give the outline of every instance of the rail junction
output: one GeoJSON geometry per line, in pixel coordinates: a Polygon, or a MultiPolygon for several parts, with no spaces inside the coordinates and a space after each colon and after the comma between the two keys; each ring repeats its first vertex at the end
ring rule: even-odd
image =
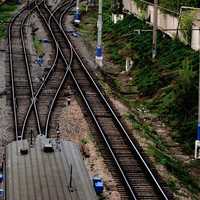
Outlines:
{"type": "MultiPolygon", "coordinates": [[[[92,70],[87,66],[72,42],[65,28],[64,23],[65,18],[75,5],[75,0],[63,1],[52,11],[45,0],[31,1],[29,5],[20,10],[13,18],[9,25],[8,34],[9,56],[11,99],[13,112],[15,140],[21,142],[25,139],[29,139],[38,135],[44,135],[46,138],[55,137],[59,128],[58,123],[59,114],[70,96],[68,89],[69,85],[77,94],[77,98],[80,98],[82,109],[88,112],[87,116],[96,132],[98,140],[108,166],[113,172],[118,183],[118,189],[123,199],[147,199],[151,200],[156,199],[171,199],[173,198],[166,186],[150,163],[148,159],[130,132],[98,82],[98,81],[92,70]],[[31,60],[26,41],[26,35],[25,26],[28,20],[33,13],[37,13],[41,20],[45,28],[52,43],[54,55],[51,66],[47,71],[41,81],[35,81],[32,76],[31,71],[31,60]]],[[[5,185],[5,190],[9,186],[5,185]]]]}

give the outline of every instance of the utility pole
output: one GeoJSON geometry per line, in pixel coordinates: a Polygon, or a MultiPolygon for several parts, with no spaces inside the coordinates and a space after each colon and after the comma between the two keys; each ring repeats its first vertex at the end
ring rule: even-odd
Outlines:
{"type": "Polygon", "coordinates": [[[152,52],[152,59],[156,59],[155,58],[157,54],[157,32],[158,26],[157,28],[158,24],[157,26],[158,12],[158,0],[154,0],[154,11],[153,26],[153,37],[152,52]]]}
{"type": "Polygon", "coordinates": [[[197,138],[195,142],[195,159],[200,159],[200,28],[199,30],[199,81],[198,96],[198,118],[197,133],[197,138]]]}
{"type": "Polygon", "coordinates": [[[80,13],[79,4],[79,0],[76,0],[76,9],[74,17],[74,23],[78,25],[80,22],[80,13]]]}
{"type": "Polygon", "coordinates": [[[100,66],[104,65],[103,64],[103,58],[102,43],[102,25],[103,27],[102,23],[103,25],[102,16],[102,0],[99,0],[98,18],[97,25],[98,32],[97,39],[96,55],[96,63],[100,66]]]}

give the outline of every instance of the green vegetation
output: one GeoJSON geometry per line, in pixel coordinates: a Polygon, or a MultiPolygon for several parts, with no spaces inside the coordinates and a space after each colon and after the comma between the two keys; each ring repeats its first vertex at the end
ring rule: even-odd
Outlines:
{"type": "Polygon", "coordinates": [[[136,29],[149,29],[151,28],[144,22],[131,15],[127,15],[124,20],[114,24],[111,22],[110,15],[110,7],[108,2],[104,0],[104,27],[103,38],[105,45],[106,56],[115,63],[121,65],[125,65],[125,57],[128,56],[132,58],[134,63],[134,67],[130,74],[133,77],[131,85],[136,85],[140,96],[138,101],[143,104],[149,109],[164,119],[174,129],[174,138],[186,147],[186,149],[192,151],[196,134],[197,105],[198,83],[198,53],[192,50],[180,42],[172,39],[158,31],[158,55],[155,61],[152,61],[151,57],[152,43],[152,32],[142,32],[139,34],[131,30],[136,29]],[[127,54],[120,52],[127,52],[127,45],[129,50],[127,54]]]}
{"type": "Polygon", "coordinates": [[[160,147],[158,148],[163,151],[166,150],[166,146],[167,147],[165,143],[163,142],[161,137],[157,135],[157,134],[154,129],[147,124],[146,123],[142,123],[138,120],[137,119],[133,114],[129,113],[126,117],[127,117],[129,121],[131,121],[133,128],[139,130],[143,135],[144,136],[149,140],[149,138],[152,142],[153,140],[153,142],[156,147],[160,147]]]}
{"type": "MultiPolygon", "coordinates": [[[[124,20],[114,24],[111,21],[111,15],[110,4],[108,1],[104,1],[104,11],[103,15],[104,23],[103,36],[105,55],[108,59],[119,65],[124,66],[125,64],[125,57],[127,56],[133,58],[134,66],[130,73],[131,79],[129,85],[137,87],[139,97],[128,105],[131,107],[141,103],[162,119],[172,127],[174,139],[184,146],[186,151],[190,153],[192,152],[196,135],[198,97],[198,53],[194,51],[180,42],[172,39],[158,31],[158,56],[153,62],[151,58],[152,42],[152,32],[144,32],[138,33],[133,31],[133,29],[152,29],[144,22],[131,15],[125,16],[124,20]]],[[[95,38],[96,30],[96,23],[92,23],[88,25],[93,28],[93,37],[90,31],[88,34],[90,38],[95,38]]],[[[86,22],[93,22],[96,15],[90,11],[87,16],[89,16],[86,22]]],[[[114,88],[119,91],[121,86],[117,81],[113,80],[114,88]]],[[[126,100],[126,95],[122,97],[126,100]]],[[[131,99],[127,97],[129,103],[131,99]]],[[[80,28],[84,28],[83,24],[80,28]]]]}
{"type": "Polygon", "coordinates": [[[141,11],[146,11],[147,9],[147,4],[145,3],[140,0],[134,0],[136,3],[139,9],[140,7],[141,11]]]}
{"type": "Polygon", "coordinates": [[[199,5],[199,0],[160,0],[159,2],[160,6],[176,11],[179,11],[181,5],[182,6],[187,6],[198,7],[199,5]]]}
{"type": "Polygon", "coordinates": [[[33,45],[36,51],[37,55],[42,57],[44,54],[44,49],[42,41],[40,40],[39,39],[37,36],[33,36],[33,45]]]}
{"type": "MultiPolygon", "coordinates": [[[[130,108],[141,104],[162,119],[172,127],[174,139],[182,145],[188,153],[192,153],[194,147],[194,143],[196,135],[197,113],[198,107],[198,53],[182,43],[172,39],[160,32],[158,32],[158,57],[153,61],[151,57],[152,55],[152,32],[143,32],[139,33],[132,30],[137,29],[153,29],[143,21],[131,15],[125,16],[124,20],[114,24],[111,21],[111,10],[109,1],[104,1],[104,10],[103,17],[104,21],[103,36],[105,56],[114,63],[124,67],[125,63],[125,58],[130,56],[133,60],[134,66],[129,75],[133,77],[129,82],[129,88],[123,88],[130,92],[130,87],[137,87],[136,91],[138,92],[139,96],[137,99],[132,100],[127,96],[123,95],[123,99],[127,102],[130,108]]],[[[91,39],[95,38],[96,30],[96,13],[91,11],[87,13],[86,23],[80,27],[82,32],[86,35],[91,39]],[[91,31],[87,33],[88,26],[93,33],[91,35],[91,31]],[[87,25],[87,29],[83,27],[87,25]]],[[[121,91],[122,85],[115,77],[110,81],[114,90],[121,91]]]]}
{"type": "MultiPolygon", "coordinates": [[[[153,156],[158,164],[164,165],[169,172],[180,181],[180,183],[184,185],[191,193],[194,193],[193,198],[196,199],[198,198],[194,194],[199,193],[200,189],[200,184],[199,186],[198,180],[191,176],[189,172],[190,167],[193,167],[199,165],[199,161],[191,161],[191,163],[187,165],[189,166],[184,166],[183,163],[174,158],[168,151],[167,145],[166,144],[163,140],[147,123],[143,122],[141,123],[138,119],[137,121],[137,117],[130,113],[128,113],[126,117],[127,117],[130,122],[131,122],[134,129],[139,130],[139,133],[144,135],[147,140],[153,141],[148,148],[147,152],[149,156],[150,155],[153,156]]],[[[171,189],[173,192],[177,192],[178,188],[177,181],[169,177],[168,184],[168,185],[171,189]]]]}
{"type": "MultiPolygon", "coordinates": [[[[170,172],[176,177],[177,177],[180,182],[190,191],[193,193],[195,198],[195,193],[198,193],[200,190],[200,186],[198,183],[198,181],[193,178],[189,175],[189,171],[184,167],[183,166],[180,161],[175,160],[173,157],[167,154],[154,146],[152,146],[149,148],[149,152],[152,156],[153,155],[157,162],[165,166],[168,170],[170,172]]],[[[174,181],[173,184],[170,180],[169,187],[170,185],[172,189],[176,190],[176,184],[174,181]]]]}
{"type": "Polygon", "coordinates": [[[17,7],[16,4],[12,3],[7,4],[7,3],[0,5],[0,40],[6,36],[6,25],[7,27],[6,23],[8,23],[11,17],[11,13],[16,10],[17,7]]]}
{"type": "Polygon", "coordinates": [[[189,45],[191,42],[192,27],[192,23],[193,21],[196,17],[196,11],[186,11],[182,13],[180,24],[181,29],[183,29],[183,35],[186,40],[186,41],[189,45]]]}
{"type": "Polygon", "coordinates": [[[88,143],[88,139],[86,138],[82,138],[84,139],[81,139],[80,143],[83,144],[87,144],[88,143]]]}

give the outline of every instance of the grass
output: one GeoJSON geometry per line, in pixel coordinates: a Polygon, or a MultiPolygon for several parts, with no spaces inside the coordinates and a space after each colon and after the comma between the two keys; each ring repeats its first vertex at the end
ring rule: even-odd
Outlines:
{"type": "Polygon", "coordinates": [[[5,38],[6,34],[6,29],[7,25],[6,25],[9,21],[11,18],[13,11],[15,11],[17,8],[16,4],[12,3],[4,3],[6,4],[2,4],[0,7],[0,40],[4,38],[5,38]]]}
{"type": "MultiPolygon", "coordinates": [[[[190,167],[194,167],[198,165],[199,165],[199,161],[191,161],[191,163],[187,165],[189,166],[184,166],[181,162],[176,159],[175,159],[172,154],[171,156],[167,149],[167,145],[160,136],[156,133],[152,127],[147,124],[143,122],[143,123],[139,122],[133,114],[129,113],[126,116],[131,122],[134,129],[139,130],[140,133],[148,140],[153,141],[153,145],[152,142],[148,147],[147,154],[154,157],[157,163],[158,163],[166,167],[166,169],[180,181],[180,183],[184,185],[191,193],[199,193],[200,191],[200,184],[199,184],[197,179],[194,179],[189,173],[189,171],[190,167]]],[[[175,179],[169,178],[168,183],[168,185],[174,193],[178,191],[178,187],[175,179]]]]}
{"type": "MultiPolygon", "coordinates": [[[[179,41],[173,40],[167,36],[160,32],[158,32],[158,57],[154,60],[151,59],[152,42],[152,33],[148,32],[143,32],[139,34],[137,32],[133,32],[133,29],[150,29],[152,28],[143,21],[131,15],[125,16],[124,20],[114,24],[111,21],[110,2],[106,0],[104,4],[103,20],[104,18],[103,36],[105,57],[116,64],[125,65],[126,52],[134,61],[134,66],[129,74],[132,76],[132,85],[136,87],[139,95],[138,101],[149,109],[149,110],[157,115],[171,127],[173,131],[173,136],[175,140],[185,147],[185,151],[188,153],[192,153],[196,134],[196,129],[198,109],[198,53],[193,50],[179,41]]],[[[82,30],[86,31],[90,38],[95,38],[96,30],[96,14],[91,10],[87,13],[87,18],[81,26],[82,30]]],[[[117,81],[113,81],[116,91],[121,91],[121,84],[117,81]]]]}
{"type": "Polygon", "coordinates": [[[152,43],[152,32],[141,32],[139,35],[137,32],[133,32],[133,29],[150,29],[152,28],[143,21],[131,15],[125,16],[124,20],[114,24],[111,22],[110,15],[111,15],[110,10],[109,3],[104,0],[104,25],[103,38],[105,49],[105,55],[116,64],[125,65],[125,60],[126,56],[133,58],[134,66],[130,73],[133,79],[132,81],[132,85],[136,86],[141,98],[141,103],[143,104],[154,113],[158,115],[173,128],[174,133],[174,139],[184,145],[186,150],[190,153],[193,151],[194,142],[196,134],[198,95],[198,53],[194,51],[180,42],[172,39],[160,32],[158,32],[158,57],[154,60],[151,59],[152,43]]]}
{"type": "MultiPolygon", "coordinates": [[[[187,168],[183,166],[181,162],[173,158],[173,156],[167,154],[154,146],[150,146],[148,150],[149,154],[151,154],[155,158],[157,162],[165,166],[169,172],[171,172],[190,192],[194,194],[198,194],[200,191],[200,186],[198,180],[193,177],[191,177],[187,168]]],[[[173,191],[176,188],[175,183],[169,182],[169,186],[172,186],[173,191]]],[[[194,196],[195,198],[195,195],[194,196]]]]}
{"type": "Polygon", "coordinates": [[[83,144],[87,144],[88,143],[88,139],[86,138],[82,138],[84,139],[81,139],[80,143],[83,144]]]}
{"type": "Polygon", "coordinates": [[[155,145],[155,146],[159,147],[160,150],[165,150],[167,148],[166,144],[162,141],[161,137],[158,135],[157,134],[153,128],[149,125],[148,124],[139,122],[133,114],[134,113],[128,113],[126,117],[127,117],[129,121],[131,121],[133,128],[138,130],[143,133],[141,134],[143,135],[148,139],[150,139],[155,145]]]}
{"type": "Polygon", "coordinates": [[[33,36],[33,45],[36,51],[37,55],[42,57],[44,54],[44,47],[42,42],[37,36],[33,36]]]}

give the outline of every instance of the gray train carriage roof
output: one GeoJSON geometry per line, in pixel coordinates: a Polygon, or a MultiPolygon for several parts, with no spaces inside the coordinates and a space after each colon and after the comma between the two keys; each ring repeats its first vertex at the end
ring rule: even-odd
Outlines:
{"type": "Polygon", "coordinates": [[[80,155],[79,146],[68,141],[59,140],[59,145],[55,140],[51,140],[55,151],[51,153],[44,153],[43,148],[44,144],[49,144],[49,139],[39,136],[36,140],[34,146],[30,148],[27,140],[9,143],[6,150],[6,200],[77,200],[96,200],[97,198],[87,171],[83,162],[82,156],[80,155]],[[24,155],[20,154],[20,149],[28,146],[28,154],[24,155]],[[70,189],[70,166],[72,166],[72,184],[70,189]]]}

